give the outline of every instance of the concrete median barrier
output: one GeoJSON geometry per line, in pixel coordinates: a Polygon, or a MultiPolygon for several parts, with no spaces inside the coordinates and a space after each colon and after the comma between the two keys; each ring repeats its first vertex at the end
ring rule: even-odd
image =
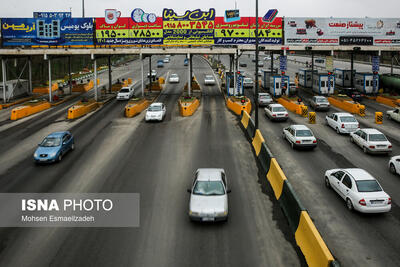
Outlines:
{"type": "Polygon", "coordinates": [[[229,109],[237,115],[241,115],[242,110],[243,111],[247,111],[245,112],[250,113],[251,111],[251,101],[246,97],[230,97],[226,100],[226,104],[228,108],[229,109]]]}
{"type": "MultiPolygon", "coordinates": [[[[49,88],[48,86],[44,86],[42,87],[37,87],[32,90],[33,93],[36,94],[48,94],[49,92],[49,88]]],[[[59,88],[58,83],[53,83],[51,89],[52,92],[58,90],[59,88]]]]}
{"type": "MultiPolygon", "coordinates": [[[[288,219],[289,225],[293,233],[295,233],[298,226],[299,225],[300,217],[301,212],[305,210],[305,209],[300,202],[294,190],[291,185],[287,180],[286,177],[281,177],[282,179],[285,178],[283,182],[282,192],[278,200],[285,214],[287,219],[288,219]]],[[[284,176],[283,172],[282,173],[284,176]]]]}
{"type": "Polygon", "coordinates": [[[180,110],[180,115],[184,117],[191,116],[193,115],[199,106],[200,105],[200,101],[197,98],[193,97],[188,98],[190,99],[182,98],[178,100],[179,112],[180,110]]]}
{"type": "Polygon", "coordinates": [[[130,118],[138,114],[144,110],[150,105],[150,101],[149,101],[146,99],[140,99],[136,100],[131,100],[125,107],[125,116],[129,118],[130,118]]]}
{"type": "Polygon", "coordinates": [[[384,104],[391,107],[399,107],[400,105],[400,99],[398,99],[382,96],[378,96],[376,99],[377,102],[384,104]]]}
{"type": "Polygon", "coordinates": [[[247,111],[242,111],[241,116],[241,120],[246,124],[241,124],[248,140],[251,142],[252,142],[255,131],[255,126],[254,122],[251,118],[247,111]]]}
{"type": "Polygon", "coordinates": [[[275,158],[271,158],[269,170],[267,174],[267,178],[274,192],[276,199],[280,198],[282,193],[284,182],[287,179],[280,166],[275,158]]]}
{"type": "Polygon", "coordinates": [[[261,134],[260,130],[257,129],[254,136],[252,143],[252,145],[255,151],[257,158],[261,150],[261,144],[265,142],[265,141],[262,135],[261,134]]]}
{"type": "Polygon", "coordinates": [[[365,116],[365,106],[348,99],[348,98],[332,97],[328,97],[328,102],[329,100],[330,104],[336,107],[351,113],[354,114],[356,114],[361,116],[365,116]]]}
{"type": "Polygon", "coordinates": [[[99,104],[93,99],[88,100],[90,101],[84,102],[80,101],[67,110],[67,118],[70,119],[75,119],[85,115],[95,110],[99,107],[99,104]]]}
{"type": "Polygon", "coordinates": [[[0,104],[0,110],[3,109],[19,104],[23,103],[32,99],[33,99],[33,96],[28,97],[14,100],[13,102],[8,103],[4,104],[0,104]]]}
{"type": "Polygon", "coordinates": [[[51,104],[47,101],[30,101],[20,106],[13,109],[12,108],[10,119],[13,120],[17,120],[34,114],[50,108],[51,104]]]}

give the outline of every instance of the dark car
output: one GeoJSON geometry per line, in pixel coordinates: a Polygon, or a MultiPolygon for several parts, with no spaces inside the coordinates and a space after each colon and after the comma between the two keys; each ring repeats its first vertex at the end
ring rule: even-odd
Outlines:
{"type": "Polygon", "coordinates": [[[239,62],[239,66],[242,67],[247,67],[247,64],[243,62],[239,62]]]}
{"type": "Polygon", "coordinates": [[[353,88],[346,88],[344,89],[340,89],[338,93],[343,95],[347,95],[349,97],[353,99],[353,101],[357,102],[361,102],[363,97],[363,93],[362,95],[360,92],[353,88]]]}

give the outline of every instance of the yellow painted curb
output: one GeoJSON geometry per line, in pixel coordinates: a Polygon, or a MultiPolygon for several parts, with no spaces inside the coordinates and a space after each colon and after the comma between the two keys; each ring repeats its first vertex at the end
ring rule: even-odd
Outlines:
{"type": "Polygon", "coordinates": [[[306,211],[301,211],[300,217],[299,224],[295,234],[295,239],[297,244],[300,248],[307,262],[308,266],[313,267],[320,267],[324,266],[328,267],[334,259],[328,248],[325,243],[320,234],[316,228],[309,215],[306,211]]]}
{"type": "Polygon", "coordinates": [[[365,106],[357,103],[351,103],[354,101],[350,100],[345,100],[339,99],[335,97],[328,97],[328,100],[330,103],[332,105],[339,108],[354,114],[357,114],[361,116],[365,116],[365,106]]]}
{"type": "Polygon", "coordinates": [[[275,158],[271,158],[270,166],[269,170],[267,174],[267,178],[270,183],[275,195],[276,199],[279,199],[282,193],[284,181],[285,180],[287,179],[281,168],[275,158]]]}
{"type": "Polygon", "coordinates": [[[40,101],[42,102],[32,103],[28,103],[24,105],[12,109],[10,119],[13,120],[17,120],[31,115],[42,111],[50,108],[51,106],[50,102],[44,101],[40,101]]]}
{"type": "Polygon", "coordinates": [[[260,130],[257,129],[253,140],[252,143],[253,146],[255,150],[256,156],[258,156],[260,152],[261,148],[261,144],[265,141],[260,131],[260,130]]]}
{"type": "Polygon", "coordinates": [[[0,104],[0,110],[4,108],[8,108],[8,107],[22,103],[23,103],[32,99],[34,98],[31,96],[29,97],[28,97],[14,101],[15,102],[4,104],[0,104]]]}
{"type": "Polygon", "coordinates": [[[75,119],[87,114],[88,113],[98,108],[99,106],[99,104],[92,99],[87,102],[83,102],[79,101],[79,102],[68,109],[68,113],[67,118],[70,119],[75,119]]]}
{"type": "Polygon", "coordinates": [[[226,106],[227,104],[228,109],[232,110],[236,115],[241,115],[242,110],[248,112],[246,113],[250,113],[251,111],[251,104],[250,100],[246,98],[246,99],[245,103],[241,103],[240,101],[235,101],[230,98],[229,97],[226,101],[226,106]]]}
{"type": "Polygon", "coordinates": [[[191,116],[193,115],[199,106],[200,104],[200,102],[197,98],[192,101],[188,102],[179,100],[178,103],[179,107],[180,115],[184,117],[191,116]]]}
{"type": "Polygon", "coordinates": [[[144,99],[141,100],[133,103],[128,103],[125,107],[125,116],[129,118],[130,118],[138,114],[149,106],[150,102],[148,100],[144,99]]]}
{"type": "Polygon", "coordinates": [[[396,107],[400,106],[400,99],[396,100],[396,99],[384,97],[382,96],[378,96],[376,99],[377,102],[387,105],[391,107],[396,107]],[[397,102],[398,104],[395,103],[397,102]]]}

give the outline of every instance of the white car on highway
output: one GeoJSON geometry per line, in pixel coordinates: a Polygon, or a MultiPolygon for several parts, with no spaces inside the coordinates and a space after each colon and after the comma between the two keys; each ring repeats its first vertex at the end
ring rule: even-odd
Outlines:
{"type": "Polygon", "coordinates": [[[205,75],[204,84],[207,85],[215,85],[215,80],[213,75],[205,75]]]}
{"type": "Polygon", "coordinates": [[[287,140],[290,144],[293,149],[296,148],[315,148],[317,145],[317,140],[314,135],[313,133],[307,126],[303,125],[291,125],[289,126],[284,128],[283,131],[283,138],[287,140]]]}
{"type": "Polygon", "coordinates": [[[174,73],[170,75],[169,78],[169,83],[179,83],[180,79],[179,81],[179,77],[178,74],[174,73]]]}
{"type": "Polygon", "coordinates": [[[189,204],[189,219],[196,221],[226,221],[228,218],[228,194],[230,191],[228,188],[227,180],[224,169],[210,168],[199,168],[196,172],[192,187],[188,192],[191,193],[189,204]]]}
{"type": "Polygon", "coordinates": [[[326,123],[331,127],[336,130],[336,132],[340,134],[343,133],[348,133],[353,132],[359,129],[359,124],[355,117],[352,114],[348,113],[333,113],[331,114],[326,116],[326,123]]]}
{"type": "Polygon", "coordinates": [[[335,169],[327,170],[325,174],[325,185],[329,188],[333,189],[346,201],[346,205],[349,210],[356,210],[365,213],[378,213],[389,212],[391,208],[391,199],[389,195],[385,193],[376,179],[369,173],[362,169],[354,168],[348,169],[335,169]]]}
{"type": "Polygon", "coordinates": [[[400,155],[392,157],[389,161],[389,164],[388,164],[390,172],[394,173],[392,174],[396,174],[396,173],[400,175],[400,155]]]}
{"type": "Polygon", "coordinates": [[[116,99],[119,100],[129,100],[134,94],[134,90],[133,86],[129,86],[127,87],[122,87],[118,93],[116,99]]]}
{"type": "Polygon", "coordinates": [[[245,77],[243,80],[243,87],[246,88],[253,88],[254,84],[253,80],[251,79],[253,78],[245,77]]]}
{"type": "Polygon", "coordinates": [[[356,144],[362,148],[365,153],[390,153],[392,150],[392,144],[388,140],[385,135],[378,130],[371,128],[366,129],[360,129],[354,132],[350,133],[350,141],[356,144]]]}
{"type": "Polygon", "coordinates": [[[288,118],[288,113],[286,109],[280,104],[269,104],[264,110],[267,117],[271,120],[282,121],[286,121],[288,118]]]}
{"type": "Polygon", "coordinates": [[[162,103],[152,103],[148,108],[146,112],[145,119],[146,122],[151,121],[162,121],[164,118],[166,114],[166,108],[164,104],[162,103]]]}
{"type": "Polygon", "coordinates": [[[394,120],[398,122],[400,122],[400,108],[396,108],[395,110],[390,110],[386,112],[388,118],[392,120],[394,120]]]}
{"type": "Polygon", "coordinates": [[[259,93],[258,96],[258,100],[259,106],[268,106],[268,105],[273,103],[273,100],[270,94],[268,93],[259,93]]]}

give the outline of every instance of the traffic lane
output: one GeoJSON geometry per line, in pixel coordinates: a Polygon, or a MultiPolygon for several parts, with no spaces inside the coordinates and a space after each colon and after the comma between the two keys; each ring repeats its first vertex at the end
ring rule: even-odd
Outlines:
{"type": "MultiPolygon", "coordinates": [[[[201,105],[193,117],[174,119],[167,123],[157,124],[142,124],[126,142],[130,145],[123,146],[120,152],[107,164],[99,166],[99,175],[95,177],[87,176],[85,180],[97,180],[84,190],[110,192],[137,192],[141,194],[141,227],[133,229],[57,229],[56,234],[48,229],[26,235],[31,244],[43,245],[38,249],[34,247],[26,256],[25,252],[29,248],[25,239],[20,236],[21,242],[14,246],[14,250],[8,250],[2,259],[14,259],[7,263],[22,262],[21,257],[11,257],[23,253],[30,262],[30,266],[39,266],[50,262],[57,266],[105,266],[109,265],[158,266],[225,266],[229,265],[238,266],[300,266],[299,260],[292,246],[278,228],[277,224],[288,223],[275,221],[281,212],[261,191],[260,186],[257,181],[257,168],[249,145],[237,123],[236,117],[226,110],[223,97],[215,87],[206,87],[209,93],[203,96],[201,105]],[[225,224],[210,224],[205,225],[188,222],[187,211],[189,196],[186,190],[192,181],[194,172],[198,167],[225,167],[233,192],[230,196],[230,221],[225,224]],[[36,243],[43,238],[46,242],[36,243]]],[[[76,180],[78,176],[71,176],[70,180],[76,180]]]]}
{"type": "MultiPolygon", "coordinates": [[[[317,127],[308,124],[317,137],[319,142],[318,146],[313,151],[307,150],[292,150],[288,142],[282,138],[282,129],[292,124],[306,124],[304,119],[291,113],[287,122],[270,122],[265,115],[260,116],[260,129],[266,141],[267,145],[275,156],[303,204],[309,212],[317,228],[333,254],[343,266],[399,266],[398,252],[400,248],[399,239],[399,209],[396,203],[390,213],[381,215],[365,215],[348,211],[343,200],[333,191],[326,189],[324,182],[324,174],[327,169],[340,168],[363,167],[349,155],[354,155],[353,147],[348,145],[341,137],[322,133],[324,129],[318,132],[317,127]],[[348,150],[347,155],[342,155],[344,150],[348,150]],[[348,253],[350,249],[352,253],[348,253]]],[[[381,182],[384,189],[389,190],[383,183],[381,177],[375,177],[381,182]]],[[[363,160],[367,157],[359,155],[363,160]]]]}

